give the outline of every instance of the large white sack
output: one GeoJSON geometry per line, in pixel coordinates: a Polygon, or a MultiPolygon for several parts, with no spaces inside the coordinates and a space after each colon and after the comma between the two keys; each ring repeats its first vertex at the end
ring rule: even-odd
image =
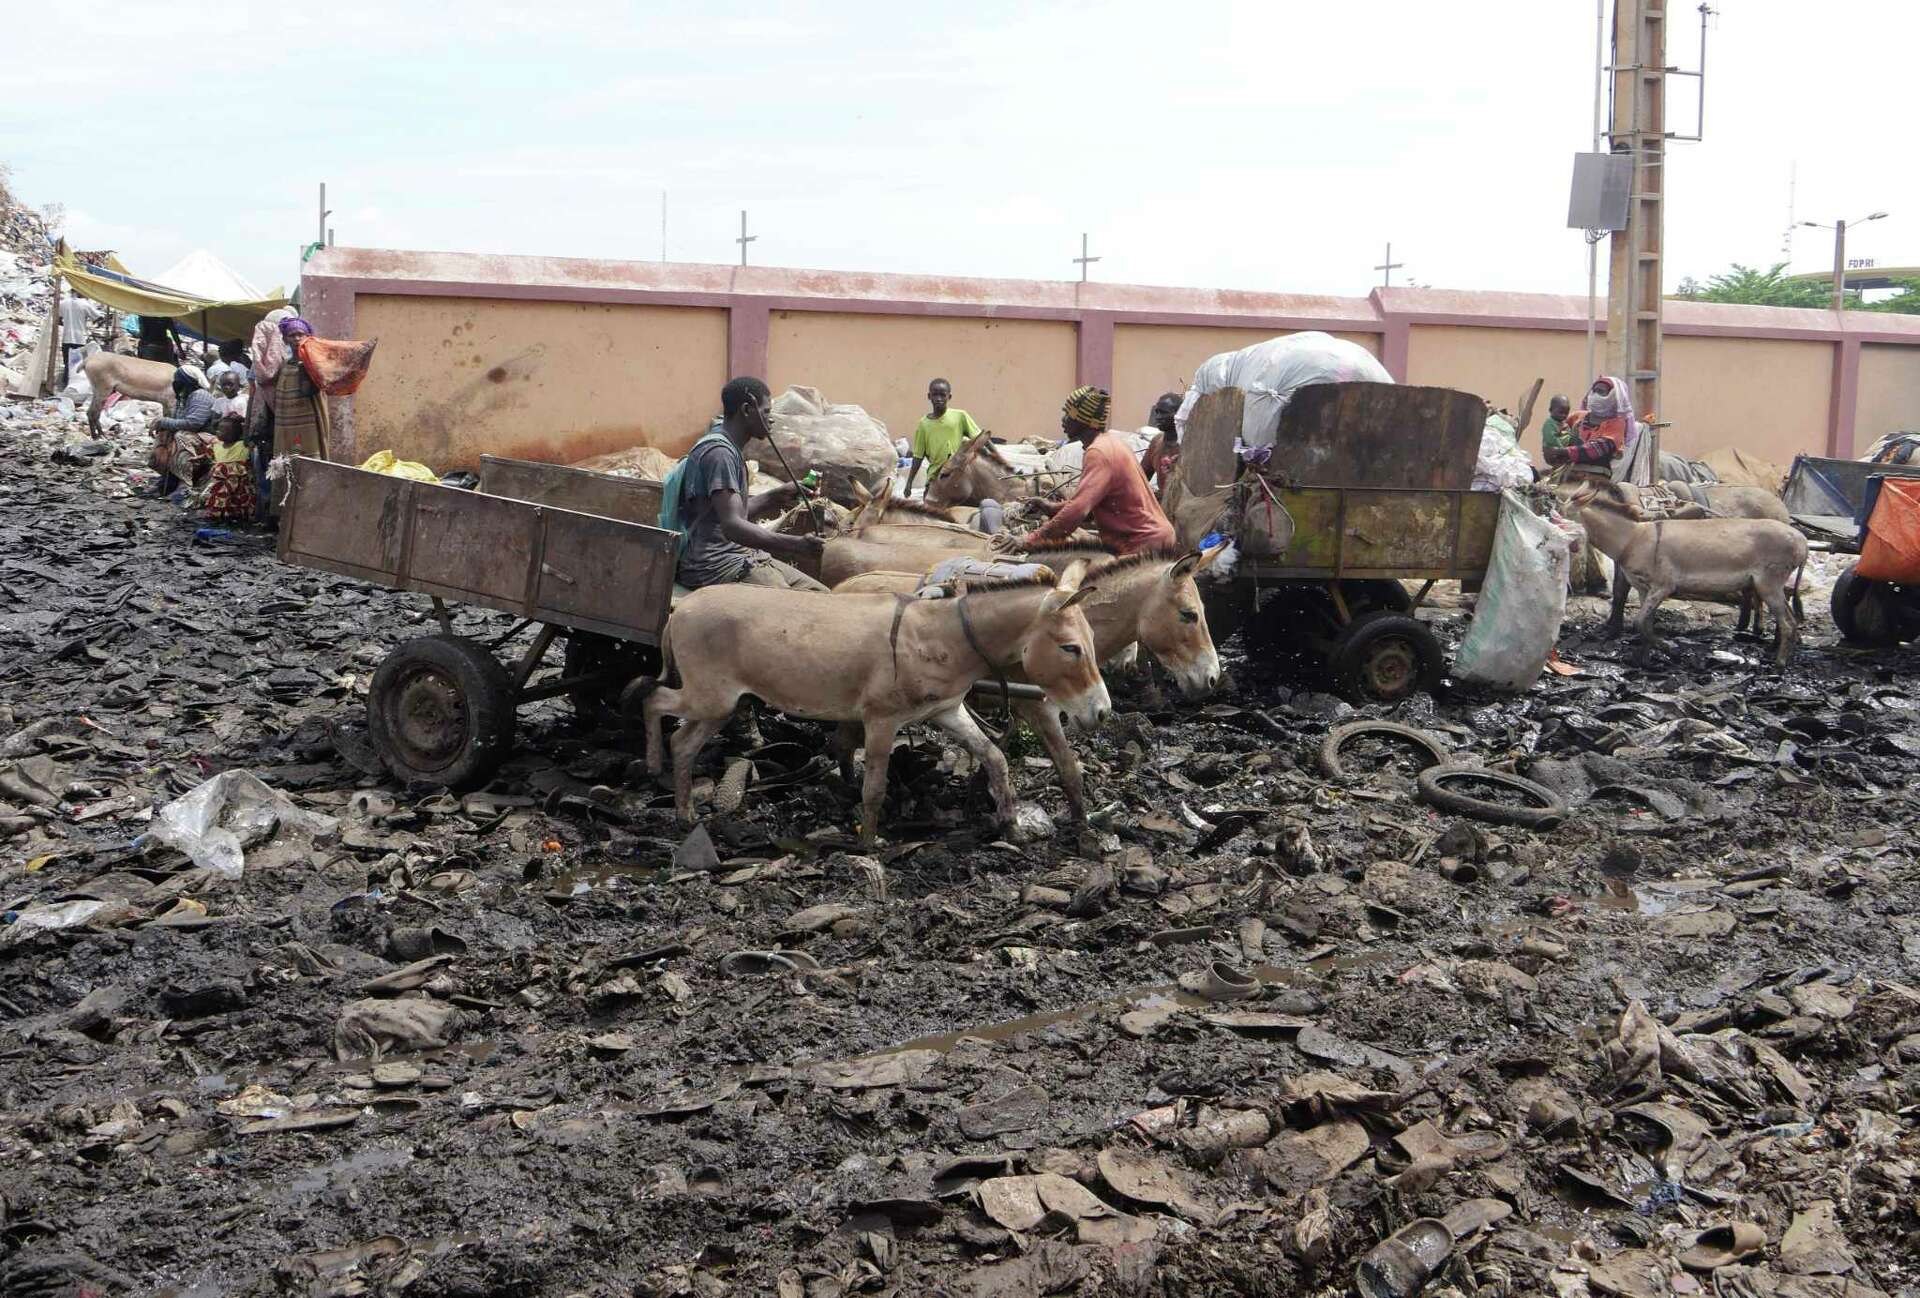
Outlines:
{"type": "Polygon", "coordinates": [[[831,499],[850,507],[860,502],[852,486],[856,482],[871,492],[897,467],[897,454],[884,424],[857,405],[828,403],[817,389],[795,385],[789,388],[773,401],[773,439],[786,461],[763,439],[750,440],[746,451],[770,474],[786,481],[789,469],[797,478],[817,470],[821,477],[821,490],[831,499]]]}
{"type": "Polygon", "coordinates": [[[1395,380],[1364,346],[1317,331],[1307,331],[1270,339],[1236,351],[1214,355],[1199,368],[1176,416],[1176,424],[1183,435],[1189,415],[1200,396],[1228,387],[1239,388],[1245,395],[1242,440],[1247,447],[1268,446],[1275,441],[1284,407],[1298,389],[1312,384],[1356,381],[1391,383],[1395,380]]]}
{"type": "Polygon", "coordinates": [[[1491,412],[1485,424],[1471,486],[1473,491],[1500,491],[1528,486],[1533,480],[1531,459],[1518,447],[1518,439],[1511,420],[1501,412],[1491,412]]]}
{"type": "Polygon", "coordinates": [[[1571,539],[1552,523],[1534,514],[1523,495],[1509,489],[1503,492],[1491,562],[1473,614],[1471,626],[1455,657],[1454,678],[1511,691],[1524,691],[1538,678],[1557,640],[1565,610],[1571,539]]]}

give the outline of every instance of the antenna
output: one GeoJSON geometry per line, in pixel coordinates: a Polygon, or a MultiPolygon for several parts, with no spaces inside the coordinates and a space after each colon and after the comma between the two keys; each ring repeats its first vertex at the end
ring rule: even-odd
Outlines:
{"type": "Polygon", "coordinates": [[[1790,163],[1788,206],[1787,207],[1787,221],[1782,244],[1782,255],[1787,265],[1791,267],[1793,255],[1793,241],[1796,225],[1797,159],[1790,163]]]}

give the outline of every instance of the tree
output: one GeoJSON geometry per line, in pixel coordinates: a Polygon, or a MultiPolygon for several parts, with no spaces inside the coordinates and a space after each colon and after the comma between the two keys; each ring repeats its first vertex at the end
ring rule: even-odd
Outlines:
{"type": "Polygon", "coordinates": [[[1763,270],[1736,263],[1726,272],[1712,276],[1704,286],[1691,279],[1682,281],[1681,295],[1698,301],[1774,306],[1823,308],[1831,304],[1831,288],[1823,283],[1793,280],[1786,275],[1786,263],[1782,262],[1763,270]]]}
{"type": "Polygon", "coordinates": [[[1920,280],[1910,279],[1894,280],[1893,287],[1897,290],[1893,296],[1872,303],[1849,303],[1861,310],[1874,312],[1908,314],[1920,314],[1920,280]]]}

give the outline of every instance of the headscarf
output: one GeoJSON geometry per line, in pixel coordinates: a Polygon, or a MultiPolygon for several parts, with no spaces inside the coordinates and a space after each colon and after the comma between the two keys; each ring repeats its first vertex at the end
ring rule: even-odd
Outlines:
{"type": "Polygon", "coordinates": [[[254,375],[265,391],[270,392],[271,386],[286,358],[286,343],[278,328],[284,321],[294,318],[293,312],[285,308],[278,308],[271,312],[255,327],[251,342],[250,353],[254,375]]]}
{"type": "Polygon", "coordinates": [[[1063,412],[1076,422],[1098,431],[1104,431],[1107,426],[1111,399],[1107,390],[1091,386],[1081,386],[1073,391],[1063,404],[1063,412]]]}
{"type": "Polygon", "coordinates": [[[190,393],[199,386],[192,375],[183,367],[176,367],[172,376],[171,385],[173,391],[181,394],[190,393]]]}
{"type": "Polygon", "coordinates": [[[1624,417],[1631,432],[1636,427],[1630,391],[1622,380],[1613,376],[1602,376],[1595,380],[1593,388],[1605,387],[1606,394],[1596,398],[1591,387],[1588,394],[1587,413],[1590,423],[1596,424],[1615,417],[1624,417]]]}
{"type": "Polygon", "coordinates": [[[312,335],[314,331],[311,325],[303,317],[291,316],[280,321],[278,327],[283,339],[291,344],[296,334],[312,335]]]}

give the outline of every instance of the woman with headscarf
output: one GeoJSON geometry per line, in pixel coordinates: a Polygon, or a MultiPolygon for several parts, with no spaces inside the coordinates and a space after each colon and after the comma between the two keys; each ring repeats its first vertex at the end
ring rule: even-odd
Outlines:
{"type": "MultiPolygon", "coordinates": [[[[314,334],[311,325],[300,316],[289,315],[276,322],[281,351],[273,378],[271,459],[307,454],[325,459],[328,453],[327,418],[322,396],[300,360],[301,345],[314,334]]],[[[265,508],[270,514],[278,504],[277,494],[269,488],[265,508]]]]}
{"type": "Polygon", "coordinates": [[[1030,549],[1034,545],[1065,541],[1083,521],[1091,520],[1102,541],[1121,556],[1173,546],[1175,533],[1129,444],[1107,429],[1111,395],[1105,390],[1085,385],[1075,390],[1063,403],[1062,434],[1083,446],[1082,472],[1074,495],[1058,506],[1039,499],[1031,503],[1053,515],[1044,525],[1014,540],[1006,533],[995,539],[996,548],[1030,549]]]}
{"type": "Polygon", "coordinates": [[[1569,440],[1565,446],[1543,450],[1543,457],[1550,465],[1571,464],[1591,470],[1604,470],[1618,457],[1627,451],[1637,429],[1630,395],[1625,384],[1617,377],[1603,376],[1595,380],[1587,395],[1586,408],[1575,413],[1573,421],[1565,430],[1569,440]]]}
{"type": "Polygon", "coordinates": [[[176,466],[182,451],[189,452],[181,467],[189,466],[199,449],[200,439],[211,430],[215,417],[212,397],[194,374],[183,368],[176,368],[171,385],[175,400],[175,415],[159,418],[153,423],[154,447],[149,464],[161,477],[155,494],[164,497],[172,494],[181,483],[176,466]]]}

